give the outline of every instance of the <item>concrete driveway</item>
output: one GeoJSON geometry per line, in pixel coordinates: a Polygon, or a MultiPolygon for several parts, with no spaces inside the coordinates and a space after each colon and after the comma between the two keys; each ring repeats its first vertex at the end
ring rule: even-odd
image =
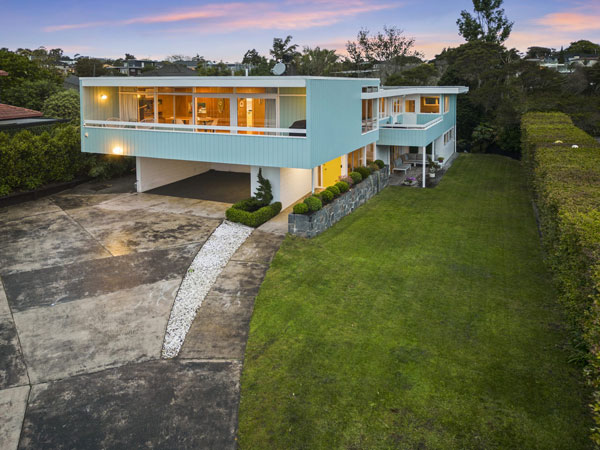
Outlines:
{"type": "Polygon", "coordinates": [[[206,307],[197,317],[180,357],[173,360],[160,360],[165,329],[176,293],[192,259],[217,226],[222,222],[227,204],[201,200],[132,193],[126,186],[96,183],[36,201],[0,210],[0,448],[234,448],[241,364],[254,297],[282,237],[256,231],[235,254],[207,298],[206,307]]]}

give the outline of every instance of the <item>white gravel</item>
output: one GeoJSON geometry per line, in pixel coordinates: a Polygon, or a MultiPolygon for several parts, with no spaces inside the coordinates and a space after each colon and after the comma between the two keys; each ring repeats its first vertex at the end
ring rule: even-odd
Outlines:
{"type": "Polygon", "coordinates": [[[254,229],[240,224],[224,221],[212,234],[195,257],[186,274],[177,294],[167,326],[162,352],[162,358],[172,358],[177,356],[183,344],[187,333],[195,317],[197,311],[222,270],[235,252],[252,232],[254,229]]]}

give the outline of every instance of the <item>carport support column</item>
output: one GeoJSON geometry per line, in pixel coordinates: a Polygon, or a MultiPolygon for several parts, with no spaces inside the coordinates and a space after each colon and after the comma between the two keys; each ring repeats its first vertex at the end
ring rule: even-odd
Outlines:
{"type": "Polygon", "coordinates": [[[426,186],[426,147],[422,147],[423,154],[422,167],[422,187],[425,188],[426,186]]]}

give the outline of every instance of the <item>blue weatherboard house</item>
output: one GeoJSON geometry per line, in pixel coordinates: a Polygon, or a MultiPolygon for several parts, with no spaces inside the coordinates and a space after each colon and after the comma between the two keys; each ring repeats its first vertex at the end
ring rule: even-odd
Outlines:
{"type": "Polygon", "coordinates": [[[82,152],[135,155],[137,164],[137,191],[142,192],[211,170],[249,173],[250,192],[255,192],[258,169],[272,182],[274,200],[282,202],[284,208],[316,188],[331,185],[357,167],[379,158],[394,168],[404,154],[412,154],[412,160],[423,162],[428,157],[448,159],[456,150],[456,100],[458,94],[467,92],[467,87],[410,87],[388,88],[380,86],[379,79],[308,77],[101,77],[80,79],[82,152]]]}

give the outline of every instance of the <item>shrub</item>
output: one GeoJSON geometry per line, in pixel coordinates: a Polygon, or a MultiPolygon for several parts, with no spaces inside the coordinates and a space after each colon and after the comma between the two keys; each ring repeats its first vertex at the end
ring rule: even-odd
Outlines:
{"type": "Polygon", "coordinates": [[[383,161],[379,159],[378,159],[373,162],[376,164],[377,164],[377,166],[381,169],[385,167],[385,165],[384,161],[383,161]]]}
{"type": "Polygon", "coordinates": [[[262,170],[260,167],[257,175],[258,181],[258,187],[256,192],[254,196],[261,204],[263,206],[269,205],[273,199],[272,191],[272,187],[270,181],[262,176],[262,170]]]}
{"type": "Polygon", "coordinates": [[[240,201],[231,206],[235,207],[233,208],[239,209],[250,212],[254,212],[264,206],[256,197],[251,197],[240,201]]]}
{"type": "Polygon", "coordinates": [[[226,210],[226,218],[233,222],[241,223],[248,226],[255,227],[259,226],[278,214],[281,210],[282,205],[280,202],[276,202],[262,207],[255,211],[251,212],[236,208],[235,205],[226,210]]]}
{"type": "Polygon", "coordinates": [[[322,209],[322,203],[321,199],[316,196],[312,195],[314,196],[307,197],[303,202],[307,205],[310,212],[318,211],[318,210],[322,209]]]}
{"type": "Polygon", "coordinates": [[[345,177],[340,177],[340,181],[348,184],[348,187],[350,187],[355,183],[353,179],[349,176],[343,176],[345,177]]]}
{"type": "Polygon", "coordinates": [[[340,189],[336,186],[334,185],[326,188],[326,190],[330,191],[333,194],[334,198],[339,196],[341,193],[340,189]]]}
{"type": "Polygon", "coordinates": [[[46,117],[66,119],[74,123],[79,124],[80,116],[80,101],[78,92],[71,89],[68,89],[54,94],[47,98],[43,106],[42,111],[46,117]]]}
{"type": "Polygon", "coordinates": [[[371,172],[372,173],[376,171],[380,170],[380,166],[374,163],[370,163],[372,164],[369,164],[368,168],[371,172]]]}
{"type": "Polygon", "coordinates": [[[346,181],[340,181],[335,184],[335,185],[341,193],[347,192],[348,191],[350,186],[349,185],[346,181]]]}
{"type": "Polygon", "coordinates": [[[357,184],[361,182],[363,178],[361,174],[362,173],[360,173],[356,171],[352,171],[354,172],[350,172],[349,177],[353,180],[353,184],[357,184]]]}
{"type": "Polygon", "coordinates": [[[334,196],[334,195],[331,191],[327,190],[323,190],[325,191],[321,191],[318,195],[321,200],[323,204],[327,204],[331,202],[333,200],[334,196]]]}
{"type": "Polygon", "coordinates": [[[306,214],[309,210],[308,205],[305,203],[299,203],[295,205],[294,204],[293,210],[294,214],[306,214]]]}
{"type": "Polygon", "coordinates": [[[600,214],[597,209],[600,202],[600,146],[593,138],[574,126],[570,118],[562,113],[528,113],[522,117],[522,142],[523,160],[528,170],[529,180],[538,209],[546,262],[552,271],[559,293],[559,299],[564,307],[574,338],[574,347],[580,353],[574,357],[586,360],[587,365],[584,371],[593,390],[592,413],[597,426],[592,431],[592,438],[596,444],[600,444],[600,342],[600,239],[600,214]],[[572,150],[571,145],[579,145],[577,150],[572,150]]]}
{"type": "Polygon", "coordinates": [[[371,170],[369,168],[365,167],[359,167],[355,169],[355,171],[361,174],[362,180],[366,179],[371,174],[371,170]]]}

